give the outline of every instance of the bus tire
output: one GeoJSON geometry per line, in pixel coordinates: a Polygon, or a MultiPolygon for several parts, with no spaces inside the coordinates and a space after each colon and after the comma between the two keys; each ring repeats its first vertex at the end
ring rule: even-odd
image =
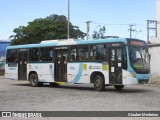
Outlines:
{"type": "Polygon", "coordinates": [[[104,78],[100,75],[96,75],[94,78],[94,86],[95,90],[99,91],[103,91],[105,89],[105,85],[104,78]]]}
{"type": "Polygon", "coordinates": [[[43,86],[43,83],[42,82],[38,82],[38,78],[37,74],[33,73],[34,74],[31,74],[29,78],[30,84],[32,87],[38,87],[43,86]]]}
{"type": "Polygon", "coordinates": [[[122,90],[124,87],[124,85],[114,85],[115,89],[120,90],[122,90]]]}

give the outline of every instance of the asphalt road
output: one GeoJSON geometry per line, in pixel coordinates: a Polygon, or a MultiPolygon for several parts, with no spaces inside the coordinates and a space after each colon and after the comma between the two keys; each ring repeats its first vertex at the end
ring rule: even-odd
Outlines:
{"type": "Polygon", "coordinates": [[[5,77],[0,77],[0,111],[160,111],[160,86],[138,85],[129,85],[124,87],[124,89],[119,91],[114,89],[112,86],[106,87],[105,91],[101,92],[95,91],[93,87],[93,85],[80,84],[72,85],[62,85],[59,87],[55,87],[57,88],[52,87],[47,84],[42,87],[30,87],[29,82],[27,81],[15,81],[7,79],[3,78],[5,77]]]}

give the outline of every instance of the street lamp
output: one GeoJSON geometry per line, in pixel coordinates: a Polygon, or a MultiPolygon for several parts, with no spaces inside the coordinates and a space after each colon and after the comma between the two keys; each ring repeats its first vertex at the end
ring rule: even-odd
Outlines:
{"type": "Polygon", "coordinates": [[[142,32],[142,30],[138,31],[136,29],[136,33],[134,37],[135,39],[136,37],[136,35],[141,32],[142,32]]]}
{"type": "Polygon", "coordinates": [[[69,32],[70,28],[69,24],[70,22],[70,0],[68,0],[68,26],[67,35],[67,39],[71,38],[70,37],[70,30],[69,32]]]}
{"type": "Polygon", "coordinates": [[[90,23],[93,21],[88,21],[86,22],[87,26],[87,41],[89,37],[90,26],[90,23]]]}
{"type": "Polygon", "coordinates": [[[96,27],[94,30],[95,32],[98,27],[101,27],[101,25],[99,25],[97,26],[96,27]]]}

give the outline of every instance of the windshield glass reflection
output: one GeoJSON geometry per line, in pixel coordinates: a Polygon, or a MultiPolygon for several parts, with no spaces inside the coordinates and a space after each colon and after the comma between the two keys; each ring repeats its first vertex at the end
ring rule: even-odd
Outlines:
{"type": "Polygon", "coordinates": [[[134,47],[129,47],[129,53],[130,59],[130,63],[134,70],[138,73],[141,73],[139,72],[144,73],[145,71],[145,73],[147,72],[148,74],[149,70],[149,57],[148,50],[146,48],[142,47],[136,47],[132,46],[134,47]]]}

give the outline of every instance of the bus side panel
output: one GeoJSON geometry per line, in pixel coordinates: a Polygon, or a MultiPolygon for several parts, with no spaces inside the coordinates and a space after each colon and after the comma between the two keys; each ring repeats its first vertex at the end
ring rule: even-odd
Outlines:
{"type": "Polygon", "coordinates": [[[99,72],[103,74],[105,79],[105,84],[109,84],[109,76],[108,65],[106,66],[107,65],[102,65],[102,63],[90,62],[80,62],[78,63],[68,63],[67,68],[68,73],[67,74],[67,78],[68,82],[77,83],[90,83],[90,77],[93,72],[99,72]]]}
{"type": "Polygon", "coordinates": [[[10,79],[17,80],[18,80],[18,64],[14,63],[16,64],[6,64],[5,67],[5,77],[10,79]]]}
{"type": "Polygon", "coordinates": [[[37,64],[33,63],[28,63],[27,66],[27,74],[29,75],[30,72],[36,72],[37,73],[39,82],[54,82],[54,64],[52,63],[38,63],[40,64],[36,63],[37,64]]]}
{"type": "Polygon", "coordinates": [[[89,77],[85,70],[81,67],[83,67],[83,63],[68,63],[67,68],[68,73],[67,74],[67,78],[68,82],[77,83],[89,83],[89,77]]]}
{"type": "Polygon", "coordinates": [[[138,79],[133,77],[132,76],[130,72],[125,70],[122,70],[123,82],[122,83],[123,85],[132,84],[138,84],[138,79]]]}

